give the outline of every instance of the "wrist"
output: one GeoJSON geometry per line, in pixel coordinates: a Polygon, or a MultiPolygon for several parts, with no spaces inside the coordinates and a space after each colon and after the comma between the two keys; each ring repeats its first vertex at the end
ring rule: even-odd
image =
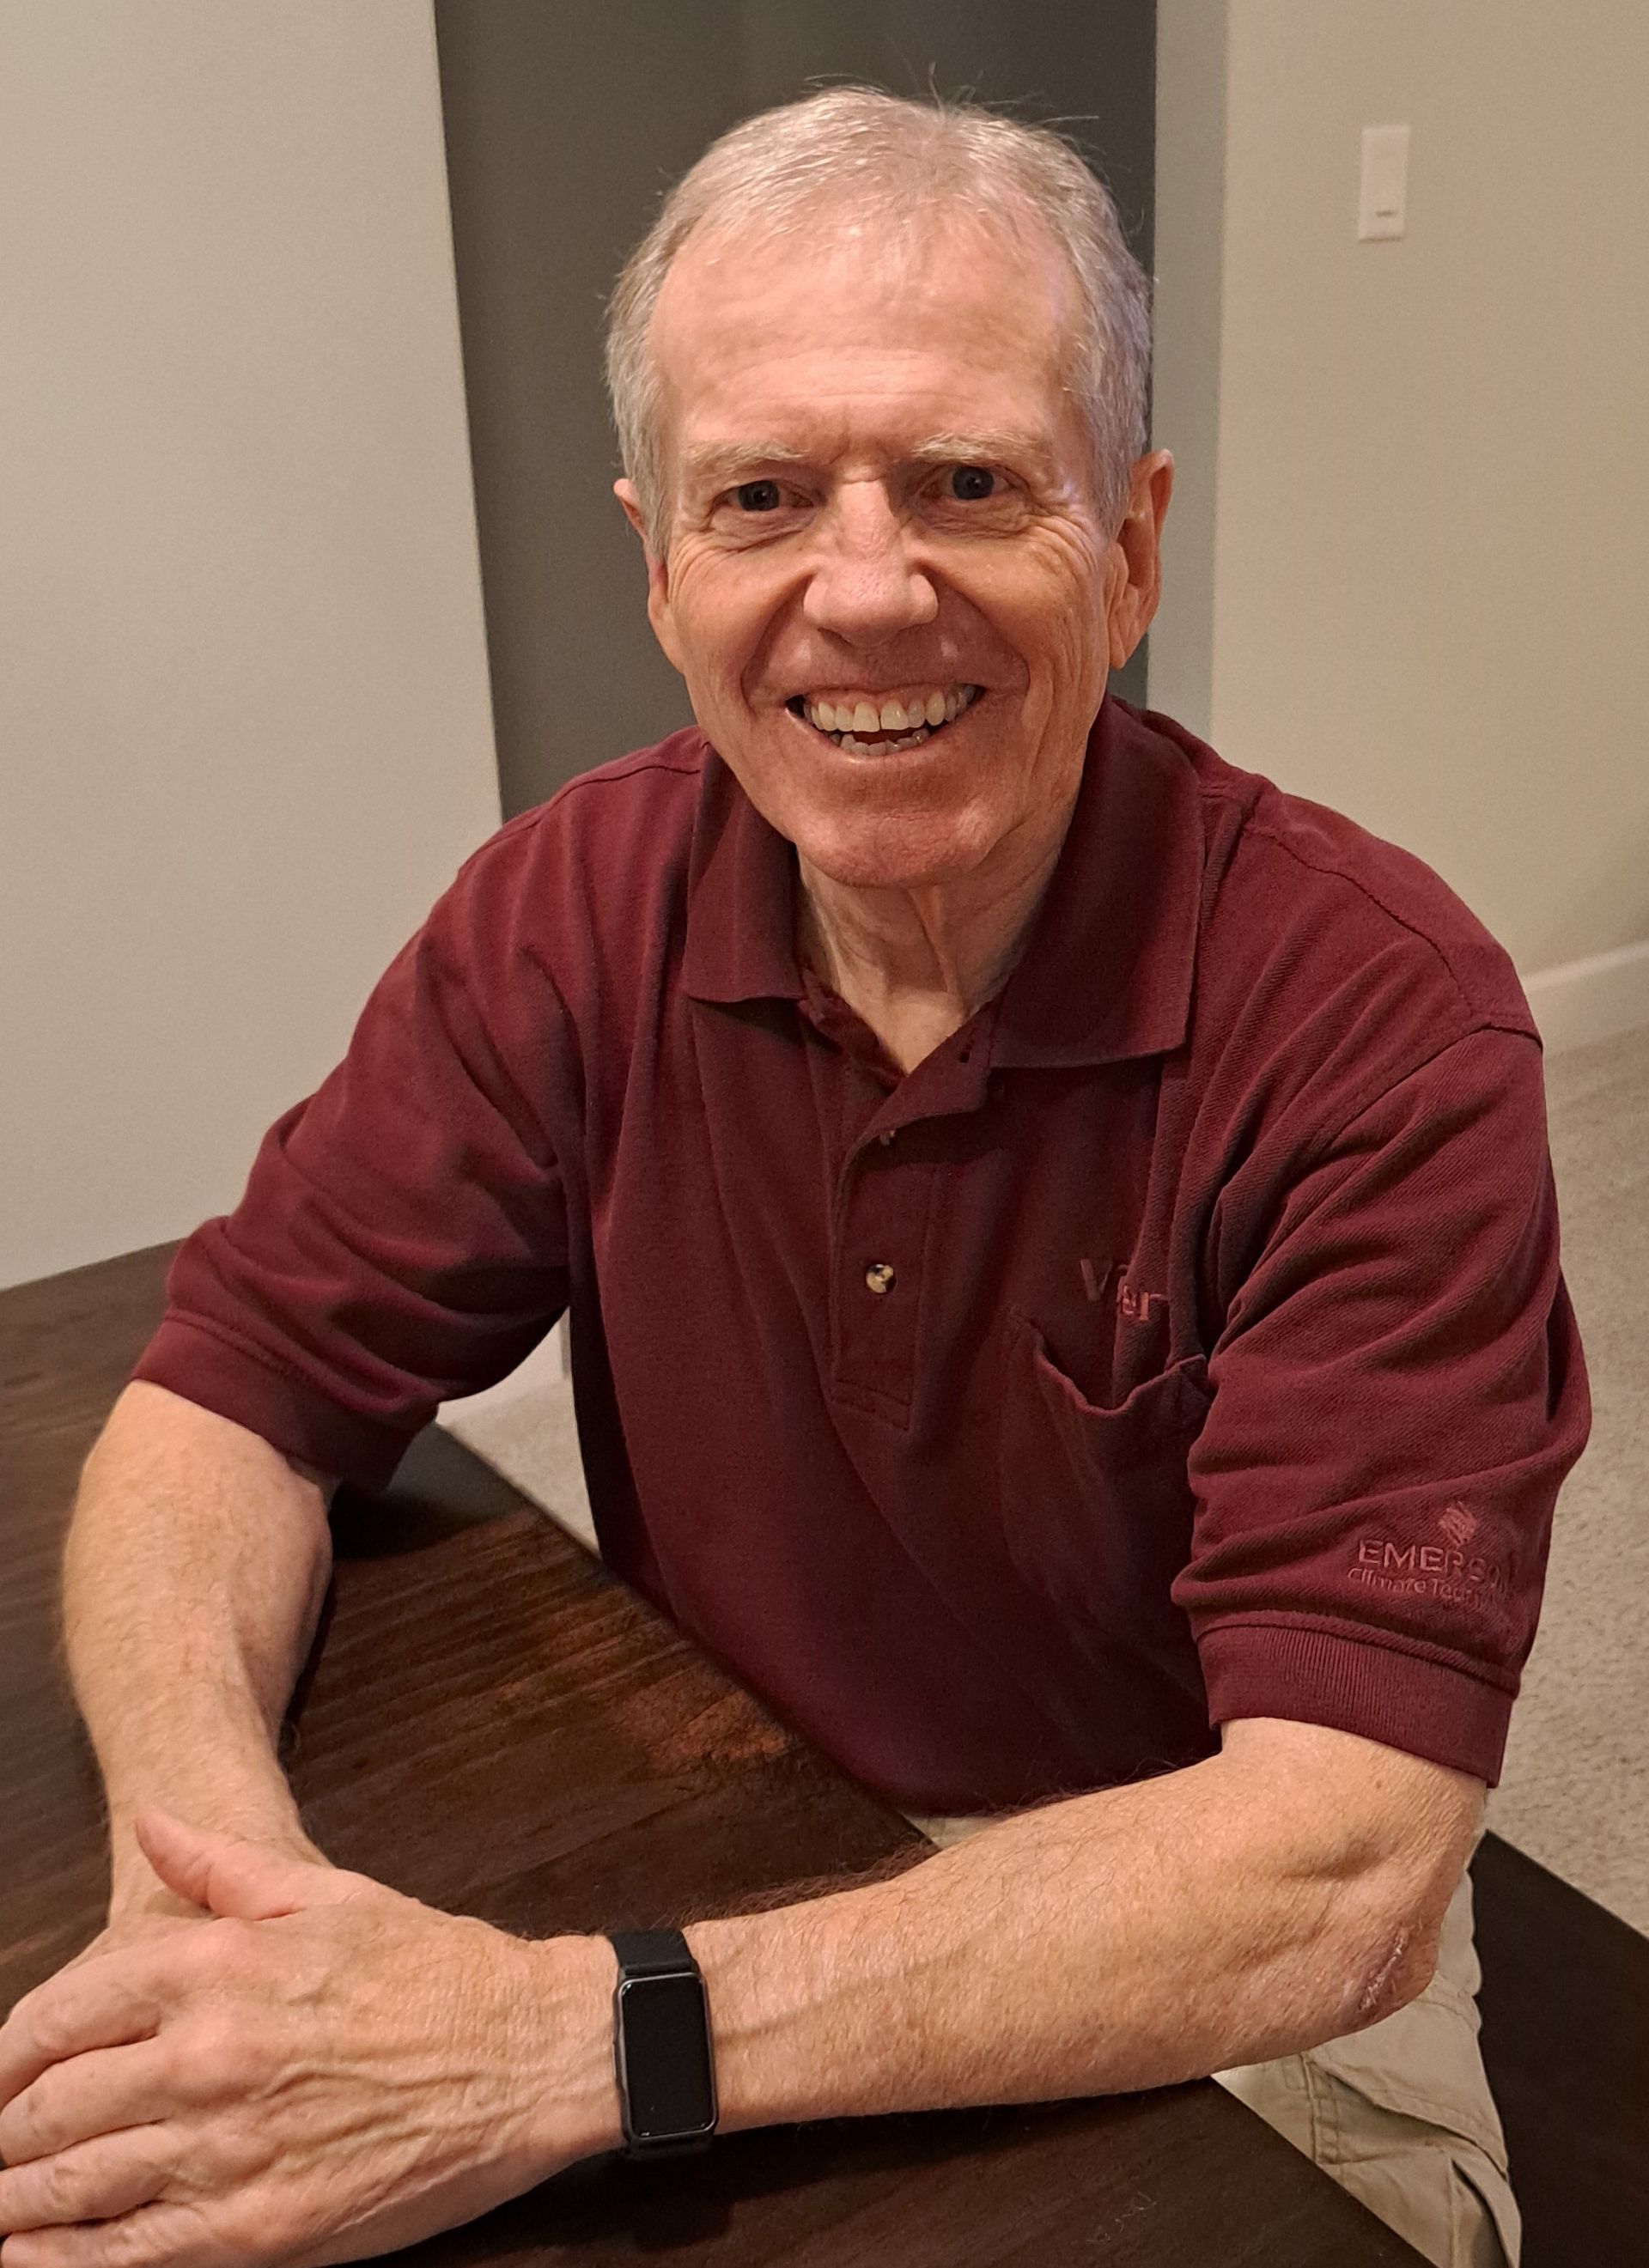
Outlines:
{"type": "Polygon", "coordinates": [[[629,2154],[648,2158],[696,2152],[708,2146],[718,2126],[718,2110],[707,1988],[692,1949],[680,1929],[609,1933],[620,1975],[614,2004],[615,2058],[623,2132],[629,2154]]]}
{"type": "Polygon", "coordinates": [[[617,1974],[616,1956],[605,1938],[569,1935],[522,1945],[529,1961],[530,2043],[525,2058],[532,2138],[530,2147],[541,2179],[580,2159],[623,2147],[624,2138],[614,2058],[613,1999],[617,1974]]]}

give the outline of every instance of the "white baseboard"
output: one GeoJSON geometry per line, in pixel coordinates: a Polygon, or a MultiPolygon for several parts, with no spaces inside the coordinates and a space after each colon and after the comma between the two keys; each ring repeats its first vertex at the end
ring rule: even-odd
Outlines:
{"type": "Polygon", "coordinates": [[[1649,1026],[1649,940],[1523,976],[1524,988],[1548,1054],[1557,1054],[1649,1026]]]}

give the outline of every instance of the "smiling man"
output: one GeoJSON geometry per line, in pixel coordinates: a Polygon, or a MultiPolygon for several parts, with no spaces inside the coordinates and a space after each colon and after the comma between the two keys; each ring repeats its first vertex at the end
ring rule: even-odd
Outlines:
{"type": "Polygon", "coordinates": [[[109,1789],[114,1884],[108,1930],[0,2030],[3,2268],[341,2260],[410,2241],[626,2139],[639,2150],[765,2122],[1154,2087],[1213,2072],[1440,2264],[1515,2262],[1518,2220],[1476,2043],[1468,1861],[1535,1628],[1555,1493],[1586,1436],[1585,1376],[1560,1274],[1535,1033],[1505,956],[1424,866],[1105,692],[1152,620],[1172,460],[1144,449],[1147,295],[1104,194],[1060,142],[972,110],[841,89],[751,121],[714,147],[672,195],[615,295],[609,371],[654,629],[688,685],[698,728],[588,773],[479,850],[373,993],[341,1069],[269,1132],[236,1214],[200,1229],[174,1265],[167,1315],[88,1464],[66,1561],[69,1659],[109,1789]],[[930,1824],[941,1850],[899,1879],[644,1944],[589,1936],[525,1944],[331,1867],[303,1832],[273,1742],[327,1580],[326,1476],[379,1484],[438,1403],[507,1373],[568,1307],[592,1506],[607,1560],[843,1764],[930,1824]],[[615,2043],[612,1992],[621,1970],[663,2013],[615,2043]]]}
{"type": "Polygon", "coordinates": [[[1156,541],[1172,479],[1166,452],[1128,469],[1097,464],[1089,399],[1069,369],[1081,309],[1070,260],[1028,210],[975,211],[955,202],[842,222],[799,263],[776,234],[753,242],[749,222],[702,223],[665,271],[651,326],[660,448],[646,497],[628,480],[618,490],[649,551],[650,612],[662,646],[686,679],[698,722],[763,819],[797,849],[803,952],[904,1070],[913,1069],[1000,986],[1060,853],[1107,675],[1137,644],[1156,599],[1156,541]]]}

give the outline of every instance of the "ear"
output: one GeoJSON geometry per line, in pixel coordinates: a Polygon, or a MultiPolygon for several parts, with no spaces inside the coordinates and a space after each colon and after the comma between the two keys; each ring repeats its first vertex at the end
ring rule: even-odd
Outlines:
{"type": "Polygon", "coordinates": [[[647,612],[656,637],[667,659],[680,673],[683,666],[675,634],[669,593],[667,559],[658,557],[652,549],[644,519],[634,485],[625,477],[614,482],[614,491],[625,514],[644,546],[648,578],[647,612]]]}
{"type": "Polygon", "coordinates": [[[1131,469],[1129,503],[1109,552],[1107,592],[1109,667],[1120,670],[1137,647],[1156,612],[1160,591],[1160,537],[1173,489],[1174,460],[1167,450],[1159,450],[1137,460],[1131,469]]]}

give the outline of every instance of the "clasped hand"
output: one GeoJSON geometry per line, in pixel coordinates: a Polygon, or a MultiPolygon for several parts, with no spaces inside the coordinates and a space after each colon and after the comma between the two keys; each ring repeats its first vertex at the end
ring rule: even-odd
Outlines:
{"type": "Polygon", "coordinates": [[[198,1830],[151,1809],[137,1821],[138,1842],[163,1883],[202,1910],[202,1919],[98,1948],[18,2002],[0,2034],[0,2268],[312,2268],[388,2250],[475,2216],[615,2139],[616,2098],[600,2051],[604,1996],[598,1940],[519,1940],[478,1921],[439,1913],[363,1876],[198,1830]]]}

